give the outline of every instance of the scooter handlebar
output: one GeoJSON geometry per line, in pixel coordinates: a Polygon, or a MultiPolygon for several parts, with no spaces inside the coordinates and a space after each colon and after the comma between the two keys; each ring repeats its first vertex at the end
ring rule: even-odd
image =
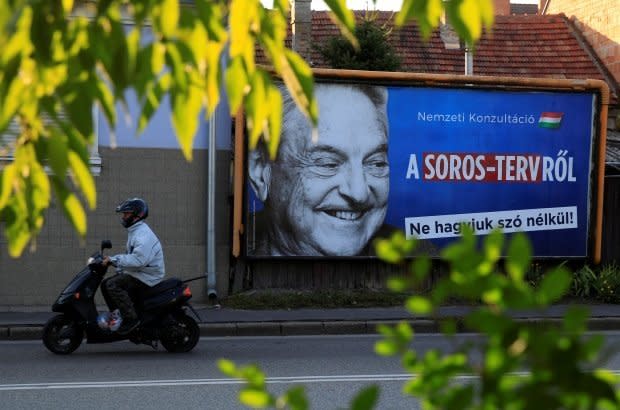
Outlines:
{"type": "Polygon", "coordinates": [[[108,266],[103,264],[104,256],[100,253],[99,253],[92,255],[88,260],[88,266],[92,269],[90,270],[95,270],[99,271],[103,274],[105,274],[107,270],[108,266]]]}

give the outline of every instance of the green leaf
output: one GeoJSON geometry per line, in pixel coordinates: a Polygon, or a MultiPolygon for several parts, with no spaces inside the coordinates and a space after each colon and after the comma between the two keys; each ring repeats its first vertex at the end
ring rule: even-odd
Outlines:
{"type": "Polygon", "coordinates": [[[62,0],[62,4],[63,10],[65,13],[68,13],[72,11],[74,1],[72,0],[62,0]]]}
{"type": "Polygon", "coordinates": [[[387,287],[391,290],[395,292],[402,292],[406,291],[409,287],[409,284],[406,278],[400,277],[390,277],[387,281],[387,287]]]}
{"type": "Polygon", "coordinates": [[[290,50],[286,49],[285,54],[287,64],[284,65],[281,74],[284,81],[293,99],[302,113],[310,119],[315,128],[318,123],[318,105],[314,96],[314,84],[312,71],[307,62],[296,53],[290,50]]]}
{"type": "Polygon", "coordinates": [[[76,86],[73,90],[62,97],[64,109],[69,118],[71,126],[75,128],[86,140],[92,140],[94,127],[93,122],[92,108],[94,102],[86,92],[77,88],[84,87],[84,84],[76,84],[76,86]]]}
{"type": "Polygon", "coordinates": [[[423,255],[418,257],[412,262],[411,266],[411,270],[417,282],[422,282],[428,275],[432,266],[431,260],[427,255],[423,255]]]}
{"type": "Polygon", "coordinates": [[[65,177],[69,163],[68,154],[68,139],[66,135],[62,134],[56,129],[52,128],[50,131],[50,137],[47,146],[47,154],[51,168],[55,174],[60,177],[65,177]]]}
{"type": "Polygon", "coordinates": [[[21,79],[17,77],[13,78],[6,78],[13,73],[5,72],[2,80],[8,83],[8,85],[3,84],[0,88],[2,94],[7,93],[5,95],[1,95],[0,116],[0,125],[2,128],[6,127],[17,111],[23,100],[24,87],[21,79]]]}
{"type": "Polygon", "coordinates": [[[399,349],[398,345],[393,340],[382,340],[375,343],[375,351],[378,355],[383,356],[393,356],[399,353],[399,349]]]}
{"type": "Polygon", "coordinates": [[[400,10],[396,16],[395,22],[398,27],[401,27],[413,19],[417,20],[423,38],[428,39],[432,31],[439,23],[443,10],[443,5],[442,0],[404,0],[400,10]]]}
{"type": "Polygon", "coordinates": [[[506,269],[513,281],[518,283],[522,282],[524,276],[531,263],[532,253],[531,245],[524,233],[516,233],[513,237],[509,244],[507,254],[506,269]]]}
{"type": "Polygon", "coordinates": [[[481,36],[483,27],[490,28],[493,23],[493,4],[492,0],[453,0],[444,3],[449,22],[462,39],[463,38],[472,47],[481,36]]]}
{"type": "Polygon", "coordinates": [[[282,114],[282,96],[277,87],[269,83],[267,91],[267,100],[270,109],[268,115],[268,126],[266,134],[267,145],[270,158],[274,158],[276,157],[280,141],[281,134],[282,114]]]}
{"type": "Polygon", "coordinates": [[[392,244],[391,240],[387,239],[380,239],[375,241],[375,250],[378,257],[384,261],[392,264],[396,264],[402,261],[403,256],[399,250],[392,244]]]}
{"type": "Polygon", "coordinates": [[[22,192],[17,192],[12,198],[11,203],[2,210],[2,218],[6,224],[5,233],[8,240],[8,250],[11,257],[16,258],[20,256],[31,237],[31,233],[27,223],[27,218],[28,212],[25,199],[22,192]]]}
{"type": "Polygon", "coordinates": [[[159,107],[164,96],[168,91],[170,87],[171,79],[170,73],[166,73],[159,79],[155,85],[148,85],[142,105],[140,115],[138,121],[138,127],[137,129],[138,133],[142,133],[159,107]]]}
{"type": "MultiPolygon", "coordinates": [[[[77,184],[80,188],[86,199],[90,209],[94,209],[96,206],[96,201],[97,195],[94,181],[87,163],[85,163],[79,155],[74,151],[68,151],[68,161],[72,171],[72,175],[77,184]]],[[[85,231],[85,222],[84,224],[84,233],[85,231]]],[[[74,207],[73,203],[71,206],[74,207]]]]}
{"type": "Polygon", "coordinates": [[[570,287],[571,281],[572,279],[570,274],[563,268],[556,268],[556,269],[546,274],[543,278],[537,290],[536,295],[539,302],[546,305],[560,299],[567,291],[570,287]]]}
{"type": "Polygon", "coordinates": [[[434,307],[431,301],[427,298],[420,296],[412,296],[407,299],[405,306],[408,310],[413,313],[423,314],[425,315],[430,313],[433,311],[434,307]]]}
{"type": "Polygon", "coordinates": [[[571,306],[567,311],[564,317],[564,326],[567,332],[571,333],[584,332],[587,328],[587,321],[590,316],[590,310],[584,307],[571,306]]]}
{"type": "Polygon", "coordinates": [[[484,239],[484,250],[485,256],[487,261],[495,263],[501,256],[504,240],[504,236],[501,230],[495,229],[488,235],[484,239]]]}
{"type": "Polygon", "coordinates": [[[53,177],[52,179],[56,194],[63,211],[75,229],[81,236],[85,236],[87,227],[87,221],[86,214],[80,202],[76,196],[66,188],[65,184],[60,181],[57,177],[53,177]]]}
{"type": "Polygon", "coordinates": [[[187,75],[180,50],[175,43],[168,43],[166,49],[166,59],[171,68],[172,74],[174,81],[175,88],[183,92],[187,90],[189,81],[187,75]]]}
{"type": "Polygon", "coordinates": [[[166,50],[167,50],[165,45],[161,43],[154,43],[150,49],[150,63],[151,71],[150,71],[153,75],[157,75],[161,73],[165,66],[166,56],[166,50]]]}
{"type": "Polygon", "coordinates": [[[245,388],[240,391],[239,397],[239,401],[243,404],[250,407],[257,408],[264,408],[270,406],[272,402],[272,399],[269,393],[263,390],[259,389],[245,388]]]}
{"type": "Polygon", "coordinates": [[[248,84],[249,80],[243,65],[242,59],[238,57],[230,59],[225,75],[225,82],[227,95],[230,108],[230,113],[232,116],[236,115],[243,101],[243,98],[249,88],[248,84]]]}
{"type": "Polygon", "coordinates": [[[106,117],[109,124],[116,124],[116,113],[114,96],[112,92],[104,82],[99,80],[95,80],[97,99],[106,117]]]}
{"type": "Polygon", "coordinates": [[[379,394],[379,387],[376,385],[372,385],[361,390],[353,399],[351,405],[351,410],[372,410],[375,406],[378,400],[379,394]]]}
{"type": "Polygon", "coordinates": [[[257,23],[259,19],[259,11],[262,6],[258,0],[231,0],[230,5],[229,23],[230,31],[230,49],[229,53],[231,58],[241,57],[249,74],[253,73],[255,69],[255,63],[254,56],[255,50],[254,45],[255,43],[252,31],[257,28],[257,23]]]}
{"type": "Polygon", "coordinates": [[[180,12],[178,0],[160,0],[159,10],[154,21],[156,26],[165,37],[169,37],[173,35],[176,29],[179,20],[180,12]]]}
{"type": "Polygon", "coordinates": [[[298,410],[305,410],[309,408],[308,401],[303,387],[296,387],[287,391],[285,398],[285,401],[290,405],[291,409],[298,410]]]}
{"type": "Polygon", "coordinates": [[[197,87],[191,86],[185,90],[171,90],[172,116],[172,120],[181,149],[185,157],[189,162],[192,158],[193,142],[198,128],[202,106],[201,101],[201,91],[197,87]]]}
{"type": "Polygon", "coordinates": [[[14,183],[17,176],[16,168],[15,164],[7,164],[2,171],[2,177],[0,181],[0,210],[2,210],[8,203],[14,188],[14,183]]]}
{"type": "Polygon", "coordinates": [[[271,82],[268,74],[264,71],[260,69],[255,72],[255,74],[251,80],[251,90],[247,97],[246,105],[247,115],[247,122],[249,134],[249,146],[251,149],[255,148],[262,133],[264,128],[267,124],[269,112],[269,107],[264,103],[267,99],[268,87],[271,82]]]}
{"type": "Polygon", "coordinates": [[[332,12],[330,16],[339,28],[342,35],[350,41],[354,48],[359,49],[359,44],[354,34],[355,30],[355,17],[352,11],[346,6],[346,0],[324,0],[332,12]]]}
{"type": "Polygon", "coordinates": [[[218,367],[221,372],[230,377],[236,378],[238,377],[238,373],[237,369],[235,365],[231,360],[225,359],[219,359],[217,362],[218,367]]]}

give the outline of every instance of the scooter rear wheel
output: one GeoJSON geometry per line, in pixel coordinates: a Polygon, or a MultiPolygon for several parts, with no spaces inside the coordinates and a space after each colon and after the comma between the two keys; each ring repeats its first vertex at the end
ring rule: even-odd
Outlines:
{"type": "Polygon", "coordinates": [[[71,353],[77,349],[81,344],[84,335],[83,330],[76,321],[68,316],[62,314],[52,317],[45,325],[43,331],[42,339],[44,344],[47,349],[56,354],[66,355],[71,353]]]}
{"type": "Polygon", "coordinates": [[[194,348],[198,341],[200,336],[200,330],[198,325],[194,319],[184,314],[173,317],[176,323],[173,323],[165,327],[162,332],[160,339],[162,345],[168,352],[177,353],[182,353],[191,351],[194,348]]]}

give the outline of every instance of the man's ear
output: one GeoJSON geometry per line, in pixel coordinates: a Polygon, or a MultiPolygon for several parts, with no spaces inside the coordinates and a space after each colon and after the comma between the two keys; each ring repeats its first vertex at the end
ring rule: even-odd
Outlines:
{"type": "Polygon", "coordinates": [[[271,164],[265,151],[258,148],[253,150],[249,151],[248,163],[250,183],[254,191],[260,200],[264,202],[267,198],[270,185],[271,175],[271,164]]]}

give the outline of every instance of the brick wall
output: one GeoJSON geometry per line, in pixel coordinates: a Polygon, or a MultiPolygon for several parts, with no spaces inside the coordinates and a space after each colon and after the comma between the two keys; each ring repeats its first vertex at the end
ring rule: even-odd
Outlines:
{"type": "MultiPolygon", "coordinates": [[[[552,14],[563,13],[574,20],[577,25],[600,58],[606,65],[614,77],[616,81],[620,83],[620,0],[548,0],[546,14],[552,14]]],[[[541,4],[543,7],[546,0],[542,0],[541,4]]]]}

